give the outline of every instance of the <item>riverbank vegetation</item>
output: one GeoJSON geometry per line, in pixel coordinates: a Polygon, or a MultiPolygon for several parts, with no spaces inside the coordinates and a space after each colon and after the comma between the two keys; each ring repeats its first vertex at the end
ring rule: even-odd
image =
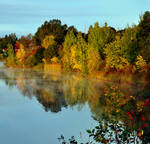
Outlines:
{"type": "Polygon", "coordinates": [[[146,11],[141,17],[138,25],[129,26],[122,30],[117,30],[106,23],[101,27],[98,22],[93,25],[89,27],[88,33],[84,33],[80,32],[73,26],[68,27],[66,24],[63,25],[60,20],[55,20],[46,21],[43,25],[38,28],[37,32],[33,35],[22,36],[19,38],[14,34],[7,35],[0,39],[0,59],[5,59],[6,65],[16,67],[29,67],[44,68],[44,66],[52,64],[61,65],[62,69],[66,71],[72,71],[86,73],[92,73],[101,71],[110,72],[122,72],[127,73],[144,72],[148,72],[150,68],[150,12],[146,11]]]}

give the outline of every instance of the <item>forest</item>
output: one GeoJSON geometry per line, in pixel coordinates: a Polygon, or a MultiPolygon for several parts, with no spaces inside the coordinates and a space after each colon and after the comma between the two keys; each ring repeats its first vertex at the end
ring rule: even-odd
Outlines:
{"type": "Polygon", "coordinates": [[[6,65],[10,67],[33,68],[43,68],[46,64],[60,65],[63,70],[66,71],[79,72],[88,74],[96,72],[103,71],[107,73],[112,72],[134,73],[137,72],[142,73],[146,73],[150,71],[150,11],[146,11],[142,16],[141,14],[138,25],[129,26],[121,30],[117,30],[106,23],[101,27],[97,21],[95,24],[90,26],[87,33],[80,32],[73,26],[68,27],[66,24],[62,24],[60,20],[54,19],[49,21],[45,21],[37,30],[37,31],[34,35],[30,34],[26,36],[22,36],[19,38],[13,33],[0,38],[0,59],[4,61],[6,65]]]}

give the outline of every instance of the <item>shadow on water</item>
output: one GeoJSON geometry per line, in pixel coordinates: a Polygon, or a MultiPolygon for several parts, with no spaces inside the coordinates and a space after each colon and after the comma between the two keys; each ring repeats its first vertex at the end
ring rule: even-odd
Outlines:
{"type": "MultiPolygon", "coordinates": [[[[104,80],[87,79],[82,77],[75,74],[50,74],[42,72],[39,72],[28,69],[23,70],[17,69],[6,68],[0,70],[0,79],[4,81],[10,87],[16,87],[22,94],[30,99],[34,97],[36,98],[38,102],[42,105],[46,112],[50,111],[56,113],[62,110],[62,108],[72,107],[77,105],[79,110],[87,103],[88,103],[94,120],[98,121],[99,124],[92,129],[88,129],[87,132],[92,139],[86,143],[150,143],[150,114],[150,104],[149,100],[150,94],[150,78],[148,74],[143,77],[131,76],[109,76],[104,80]]],[[[78,143],[73,136],[70,140],[66,141],[63,135],[59,139],[61,143],[78,143]]]]}

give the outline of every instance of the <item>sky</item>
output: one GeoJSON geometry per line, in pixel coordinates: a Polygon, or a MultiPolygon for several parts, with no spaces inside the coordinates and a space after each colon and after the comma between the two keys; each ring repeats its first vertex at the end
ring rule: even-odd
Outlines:
{"type": "Polygon", "coordinates": [[[128,25],[132,26],[134,24],[138,24],[139,20],[139,16],[145,12],[145,11],[150,10],[150,0],[4,0],[0,2],[0,36],[11,33],[15,33],[19,36],[20,35],[26,35],[30,33],[34,34],[37,30],[37,28],[43,24],[46,20],[48,21],[54,19],[60,19],[63,24],[67,24],[69,26],[73,25],[80,31],[87,32],[90,25],[93,25],[96,21],[102,26],[106,21],[110,27],[111,26],[115,27],[116,29],[120,29],[124,28],[128,25]]]}

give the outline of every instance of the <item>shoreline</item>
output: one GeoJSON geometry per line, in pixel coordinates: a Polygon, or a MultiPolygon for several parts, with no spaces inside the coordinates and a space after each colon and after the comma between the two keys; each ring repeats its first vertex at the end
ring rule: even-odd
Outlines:
{"type": "Polygon", "coordinates": [[[20,69],[33,70],[39,72],[41,72],[47,74],[58,75],[67,74],[76,75],[80,77],[82,77],[89,80],[100,81],[112,83],[118,83],[118,82],[122,84],[123,85],[125,84],[134,86],[134,84],[133,79],[137,79],[138,78],[142,80],[142,82],[145,78],[145,75],[141,73],[124,73],[113,72],[108,73],[110,72],[105,73],[107,72],[100,70],[102,71],[94,72],[89,74],[85,74],[80,72],[74,71],[70,71],[68,72],[63,69],[62,70],[61,64],[46,64],[48,65],[42,64],[43,68],[40,67],[40,69],[35,67],[28,67],[12,66],[8,66],[3,62],[5,61],[0,61],[1,62],[5,64],[3,65],[9,68],[20,69]],[[46,66],[46,68],[43,67],[46,66]]]}

